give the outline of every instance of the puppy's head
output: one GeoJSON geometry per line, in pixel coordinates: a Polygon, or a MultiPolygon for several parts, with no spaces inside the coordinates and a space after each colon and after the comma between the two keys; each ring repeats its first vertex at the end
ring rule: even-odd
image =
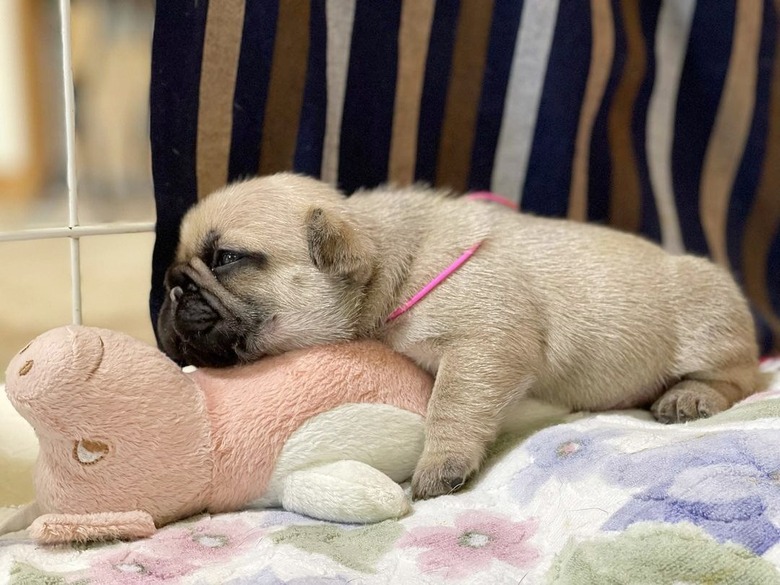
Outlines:
{"type": "Polygon", "coordinates": [[[158,331],[163,351],[182,364],[216,367],[251,361],[267,354],[275,354],[297,348],[349,339],[353,336],[360,309],[363,292],[373,272],[374,260],[372,240],[348,211],[343,195],[321,182],[287,173],[283,173],[231,185],[214,193],[193,207],[183,219],[176,258],[166,274],[166,299],[159,314],[158,331]]]}

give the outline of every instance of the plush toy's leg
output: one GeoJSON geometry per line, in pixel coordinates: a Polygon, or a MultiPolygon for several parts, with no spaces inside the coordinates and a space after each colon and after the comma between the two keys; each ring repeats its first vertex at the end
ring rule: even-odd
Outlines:
{"type": "Polygon", "coordinates": [[[48,514],[41,516],[34,521],[30,527],[30,535],[40,542],[48,544],[57,544],[77,541],[82,542],[103,540],[132,539],[151,536],[155,532],[156,528],[152,518],[148,513],[140,511],[131,511],[127,512],[84,514],[48,514]]]}
{"type": "Polygon", "coordinates": [[[411,510],[410,503],[402,488],[385,474],[370,466],[361,462],[350,460],[344,460],[296,471],[289,475],[285,481],[282,496],[282,506],[287,510],[319,519],[340,522],[370,523],[403,516],[411,510]]]}

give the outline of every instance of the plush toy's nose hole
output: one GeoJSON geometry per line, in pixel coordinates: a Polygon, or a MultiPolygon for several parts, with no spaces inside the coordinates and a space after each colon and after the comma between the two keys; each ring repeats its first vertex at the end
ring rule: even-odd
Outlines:
{"type": "Polygon", "coordinates": [[[32,368],[34,363],[33,360],[27,360],[20,369],[18,373],[19,376],[23,376],[30,372],[32,368]]]}

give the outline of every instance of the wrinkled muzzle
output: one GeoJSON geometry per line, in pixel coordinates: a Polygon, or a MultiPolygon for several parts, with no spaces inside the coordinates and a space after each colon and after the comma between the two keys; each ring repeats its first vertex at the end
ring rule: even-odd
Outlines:
{"type": "Polygon", "coordinates": [[[193,365],[201,367],[223,367],[237,364],[246,342],[245,333],[249,330],[242,321],[241,316],[227,306],[224,291],[217,291],[210,278],[191,266],[179,264],[171,267],[166,276],[167,295],[158,318],[158,335],[161,349],[172,359],[181,365],[193,365]]]}

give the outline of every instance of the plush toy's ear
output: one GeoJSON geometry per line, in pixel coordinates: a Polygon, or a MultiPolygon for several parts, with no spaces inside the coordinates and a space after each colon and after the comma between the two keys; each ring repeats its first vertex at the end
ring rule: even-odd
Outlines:
{"type": "Polygon", "coordinates": [[[334,212],[329,212],[319,207],[314,207],[308,211],[305,219],[307,240],[310,257],[317,268],[331,274],[348,277],[362,284],[369,280],[373,269],[373,243],[368,235],[352,223],[349,219],[334,212]]]}
{"type": "Polygon", "coordinates": [[[29,531],[32,537],[41,543],[50,544],[60,544],[72,542],[84,542],[106,540],[127,540],[148,537],[155,533],[156,528],[152,518],[148,513],[140,511],[128,512],[84,514],[47,514],[39,517],[30,526],[29,531]]]}

